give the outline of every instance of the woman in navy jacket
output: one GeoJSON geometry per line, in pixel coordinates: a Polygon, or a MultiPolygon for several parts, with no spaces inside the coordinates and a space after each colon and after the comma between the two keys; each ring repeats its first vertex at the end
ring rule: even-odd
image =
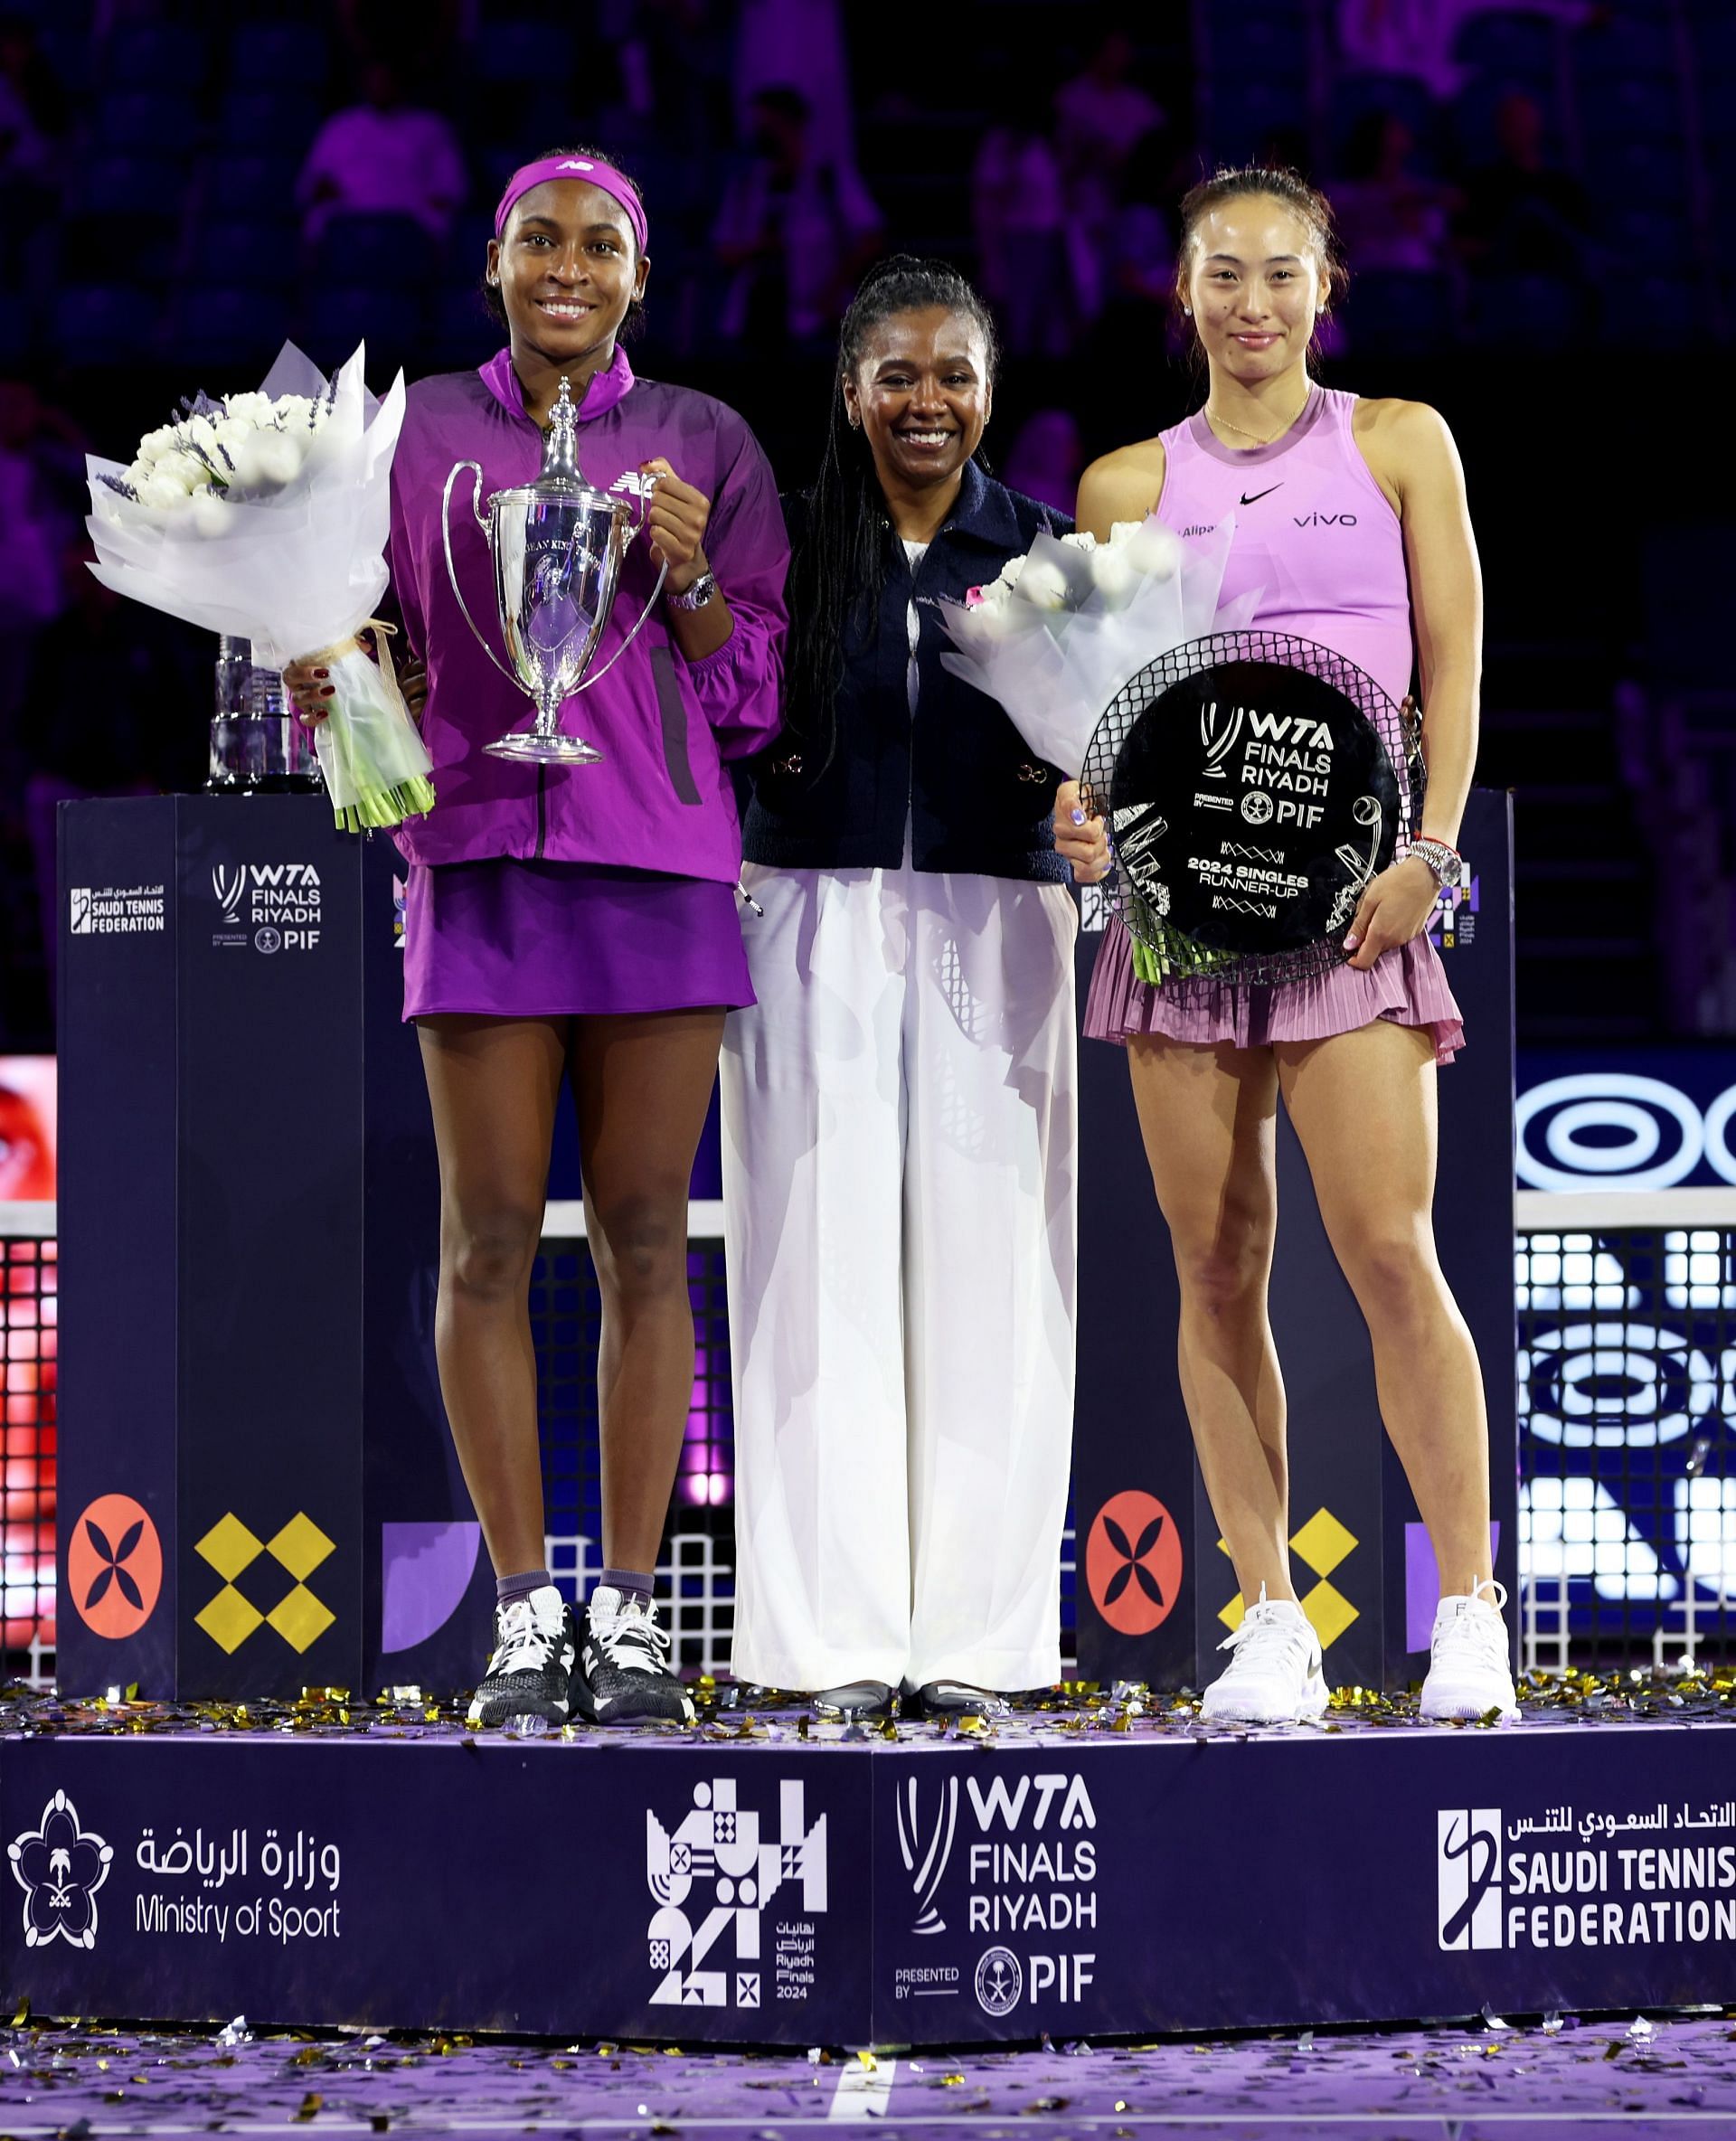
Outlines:
{"type": "Polygon", "coordinates": [[[1066,1499],[1073,1394],[1076,1127],[1072,903],[1045,808],[1058,769],[1033,757],[998,705],[943,669],[937,599],[959,599],[1065,519],[991,479],[974,458],[991,410],[997,347],[987,308],[967,282],[945,265],[900,257],[880,266],[844,316],[827,445],[816,489],[786,505],[793,539],[783,734],[759,765],[744,832],[747,946],[758,1004],[730,1018],[722,1069],[725,1214],[736,1400],[738,1571],[734,1669],[741,1679],[814,1692],[836,1711],[878,1711],[901,1686],[929,1710],[993,1710],[1003,1693],[1058,1678],[1059,1551],[1066,1499]]]}

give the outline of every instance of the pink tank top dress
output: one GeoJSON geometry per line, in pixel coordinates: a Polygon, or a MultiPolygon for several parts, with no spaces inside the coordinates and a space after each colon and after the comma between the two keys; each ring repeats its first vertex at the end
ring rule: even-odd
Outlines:
{"type": "MultiPolygon", "coordinates": [[[[1158,517],[1184,541],[1198,544],[1231,514],[1236,523],[1221,599],[1260,589],[1252,623],[1326,645],[1359,665],[1398,703],[1410,688],[1413,652],[1408,579],[1400,522],[1351,435],[1355,395],[1316,386],[1297,422],[1276,443],[1246,450],[1226,448],[1199,413],[1161,435],[1167,461],[1158,517]]],[[[1117,917],[1105,931],[1086,1002],[1085,1034],[1124,1044],[1132,1034],[1149,1033],[1192,1044],[1251,1046],[1326,1038],[1383,1019],[1431,1029],[1438,1062],[1448,1062],[1464,1042],[1462,1021],[1437,952],[1426,935],[1387,952],[1366,972],[1339,964],[1319,977],[1275,986],[1191,980],[1183,986],[1156,987],[1135,976],[1128,933],[1117,917]]]]}

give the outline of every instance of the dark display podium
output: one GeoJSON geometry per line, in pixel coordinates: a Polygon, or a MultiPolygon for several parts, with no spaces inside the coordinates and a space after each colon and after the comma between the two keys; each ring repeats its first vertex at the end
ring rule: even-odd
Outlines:
{"type": "MultiPolygon", "coordinates": [[[[1171,1250],[1146,1166],[1122,1051],[1081,1041],[1080,1402],[1076,1417],[1077,1624],[1082,1675],[1200,1686],[1222,1666],[1212,1653],[1239,1618],[1241,1601],[1199,1476],[1175,1365],[1178,1298],[1171,1250]]],[[[1288,1399],[1293,1567],[1297,1591],[1324,1644],[1326,1678],[1333,1686],[1401,1687],[1424,1674],[1438,1580],[1432,1553],[1404,1478],[1382,1429],[1366,1326],[1326,1242],[1305,1161],[1279,1104],[1278,1242],[1271,1287],[1272,1319],[1288,1399]]],[[[1487,1403],[1496,1573],[1516,1602],[1508,1625],[1517,1625],[1517,1429],[1514,1380],[1514,1058],[1511,798],[1503,792],[1473,791],[1459,843],[1476,874],[1432,930],[1467,1026],[1467,1046],[1439,1077],[1439,1164],[1434,1221],[1442,1265],[1480,1352],[1487,1403]]],[[[1100,937],[1088,928],[1078,940],[1081,1004],[1100,937]]]]}
{"type": "Polygon", "coordinates": [[[321,796],[90,800],[62,806],[60,829],[61,1368],[59,1674],[63,1691],[84,1694],[136,1683],[144,1695],[241,1699],[335,1684],[371,1693],[385,1684],[466,1682],[494,1590],[443,1419],[431,1349],[439,1203],[427,1102],[413,1032],[401,1023],[400,858],[389,839],[339,835],[321,796]]]}

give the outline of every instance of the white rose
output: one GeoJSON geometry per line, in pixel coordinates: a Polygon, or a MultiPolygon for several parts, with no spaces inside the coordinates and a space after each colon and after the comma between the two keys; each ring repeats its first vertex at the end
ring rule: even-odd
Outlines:
{"type": "Polygon", "coordinates": [[[1062,535],[1059,540],[1064,545],[1089,552],[1097,549],[1096,538],[1088,531],[1075,531],[1062,535]]]}
{"type": "Polygon", "coordinates": [[[1118,605],[1127,599],[1141,576],[1124,546],[1103,545],[1095,549],[1089,561],[1092,585],[1112,604],[1118,605]]]}
{"type": "Polygon", "coordinates": [[[259,391],[248,391],[231,395],[225,399],[224,407],[227,420],[256,429],[272,421],[273,405],[270,398],[259,391]]]}
{"type": "Polygon", "coordinates": [[[1054,611],[1066,606],[1069,584],[1060,566],[1050,561],[1033,560],[1029,561],[1019,581],[1018,591],[1020,598],[1041,610],[1054,611]]]}
{"type": "Polygon", "coordinates": [[[153,474],[141,490],[141,503],[165,512],[185,508],[189,501],[189,492],[184,485],[165,476],[153,474]]]}
{"type": "Polygon", "coordinates": [[[1009,560],[1003,568],[995,585],[1004,589],[1009,593],[1016,587],[1028,560],[1026,555],[1022,554],[1009,560]]]}
{"type": "Polygon", "coordinates": [[[187,418],[181,428],[182,441],[187,448],[197,448],[209,454],[213,450],[217,436],[214,426],[209,419],[200,414],[187,418]]]}
{"type": "Polygon", "coordinates": [[[1140,533],[1145,525],[1144,521],[1117,521],[1111,524],[1109,542],[1111,546],[1120,546],[1129,542],[1140,533]]]}
{"type": "Polygon", "coordinates": [[[208,473],[203,464],[193,454],[175,448],[159,457],[154,466],[153,474],[156,477],[177,484],[185,494],[205,486],[208,473]]]}
{"type": "Polygon", "coordinates": [[[303,447],[296,438],[275,430],[251,431],[231,450],[235,463],[232,487],[246,492],[267,492],[283,487],[299,472],[303,457],[303,447]]]}
{"type": "Polygon", "coordinates": [[[1138,573],[1158,580],[1166,580],[1178,570],[1184,554],[1180,540],[1172,530],[1159,522],[1148,519],[1127,542],[1123,550],[1128,562],[1138,573]]]}
{"type": "Polygon", "coordinates": [[[153,473],[151,466],[140,458],[130,464],[123,473],[123,480],[140,492],[150,479],[153,473]]]}
{"type": "Polygon", "coordinates": [[[279,488],[288,484],[300,471],[305,456],[305,448],[300,439],[289,433],[269,431],[258,434],[253,443],[253,459],[256,483],[268,487],[279,488]]]}
{"type": "Polygon", "coordinates": [[[141,439],[138,450],[138,459],[147,466],[153,465],[165,454],[175,448],[175,434],[173,427],[162,427],[147,434],[141,439]]]}
{"type": "Polygon", "coordinates": [[[212,538],[227,533],[234,511],[216,491],[207,488],[197,493],[191,501],[191,518],[196,532],[203,537],[212,538]]]}

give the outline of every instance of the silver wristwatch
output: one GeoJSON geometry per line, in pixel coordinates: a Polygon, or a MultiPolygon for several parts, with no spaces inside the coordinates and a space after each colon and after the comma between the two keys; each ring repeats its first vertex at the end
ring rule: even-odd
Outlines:
{"type": "Polygon", "coordinates": [[[1460,886],[1468,879],[1468,870],[1463,859],[1457,851],[1446,843],[1430,838],[1420,837],[1410,842],[1410,854],[1422,860],[1443,888],[1460,886]]]}
{"type": "Polygon", "coordinates": [[[693,612],[704,607],[717,595],[717,581],[713,573],[708,570],[701,575],[685,592],[665,594],[665,599],[669,608],[677,611],[693,612]]]}

